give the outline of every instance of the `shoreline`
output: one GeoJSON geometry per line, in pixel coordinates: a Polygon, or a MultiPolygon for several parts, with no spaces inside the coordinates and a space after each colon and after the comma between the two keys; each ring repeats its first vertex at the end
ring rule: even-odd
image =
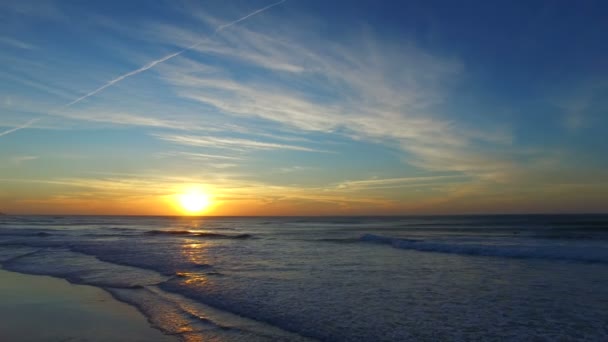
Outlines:
{"type": "Polygon", "coordinates": [[[0,268],[0,340],[5,341],[27,342],[34,341],[123,341],[178,342],[177,337],[167,335],[150,325],[146,317],[134,307],[116,299],[103,289],[88,285],[73,284],[64,279],[49,276],[18,273],[0,268]]]}

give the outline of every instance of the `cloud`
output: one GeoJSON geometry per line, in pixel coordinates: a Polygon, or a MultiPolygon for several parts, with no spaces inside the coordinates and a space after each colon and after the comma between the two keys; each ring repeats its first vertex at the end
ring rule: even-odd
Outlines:
{"type": "Polygon", "coordinates": [[[585,113],[591,106],[595,92],[591,87],[587,86],[586,91],[578,94],[570,94],[563,96],[553,102],[563,111],[562,120],[563,125],[569,132],[575,132],[584,126],[585,118],[585,113]]]}
{"type": "Polygon", "coordinates": [[[93,122],[113,124],[117,125],[132,126],[151,127],[178,130],[200,130],[209,131],[218,130],[211,127],[203,127],[199,125],[191,120],[182,117],[178,120],[149,115],[139,114],[122,111],[117,111],[92,109],[85,111],[62,112],[59,116],[72,119],[93,122]]]}
{"type": "MultiPolygon", "coordinates": [[[[26,60],[22,57],[11,57],[8,55],[1,56],[3,63],[11,65],[10,71],[0,71],[0,77],[6,82],[10,82],[19,84],[35,90],[44,95],[48,94],[65,99],[74,97],[74,92],[68,91],[63,87],[59,86],[52,81],[45,80],[43,76],[49,70],[37,63],[26,60]]],[[[37,108],[38,111],[47,112],[49,107],[44,103],[37,108]]],[[[32,103],[27,103],[30,109],[34,107],[32,103]]]]}
{"type": "Polygon", "coordinates": [[[591,79],[586,79],[575,84],[570,84],[564,88],[557,86],[552,87],[557,89],[551,89],[546,92],[551,93],[546,100],[550,104],[561,113],[557,117],[561,126],[571,133],[577,132],[590,125],[594,118],[594,112],[603,110],[605,94],[608,89],[608,82],[604,79],[592,77],[591,79]]]}
{"type": "Polygon", "coordinates": [[[219,169],[223,169],[237,167],[238,165],[239,164],[227,163],[208,163],[210,164],[206,164],[206,166],[219,169]]]}
{"type": "MultiPolygon", "coordinates": [[[[492,128],[477,128],[474,122],[465,122],[445,109],[453,90],[466,75],[464,64],[457,58],[421,48],[413,42],[377,34],[366,28],[351,27],[348,37],[337,42],[317,31],[314,25],[300,25],[297,18],[268,15],[247,25],[231,26],[284,1],[279,1],[226,24],[207,12],[191,12],[182,24],[151,23],[138,39],[162,49],[180,47],[175,51],[115,78],[94,90],[69,102],[52,115],[98,123],[147,127],[156,138],[175,144],[233,151],[240,155],[247,151],[276,150],[311,152],[328,152],[327,143],[330,139],[345,141],[355,140],[380,144],[399,150],[403,160],[410,165],[432,171],[450,171],[482,179],[517,169],[520,156],[512,152],[512,137],[507,130],[497,135],[492,128]],[[151,68],[157,72],[147,74],[146,83],[134,87],[130,82],[118,93],[109,93],[100,107],[66,108],[151,68]],[[212,39],[201,39],[200,27],[223,32],[212,39]],[[140,86],[145,87],[147,99],[135,98],[143,93],[140,86]],[[167,135],[164,129],[185,131],[167,135]]],[[[180,154],[184,158],[213,159],[207,156],[180,154]]],[[[237,164],[232,162],[217,162],[213,164],[237,164]]],[[[130,32],[131,39],[138,36],[130,32]]]]}
{"type": "Polygon", "coordinates": [[[460,183],[467,182],[470,178],[460,175],[448,175],[446,176],[431,176],[409,177],[387,178],[363,180],[347,181],[339,183],[335,188],[346,190],[358,190],[375,189],[394,188],[418,186],[428,187],[430,185],[444,185],[448,183],[460,183]]]}
{"type": "Polygon", "coordinates": [[[166,155],[173,156],[184,156],[191,159],[200,160],[224,160],[239,161],[245,158],[240,157],[224,155],[206,154],[202,153],[180,152],[174,152],[172,153],[166,153],[166,155]]]}
{"type": "Polygon", "coordinates": [[[225,155],[209,154],[202,153],[182,152],[165,152],[158,155],[162,158],[167,157],[176,157],[182,159],[187,159],[192,161],[201,162],[201,166],[208,167],[218,169],[224,169],[238,167],[239,165],[238,163],[246,159],[241,157],[225,155]]]}
{"type": "Polygon", "coordinates": [[[274,172],[281,173],[286,173],[301,172],[305,172],[313,169],[315,168],[302,166],[294,165],[296,166],[283,167],[279,168],[274,172]]]}
{"type": "Polygon", "coordinates": [[[583,126],[584,122],[584,117],[581,111],[574,111],[566,114],[563,119],[564,125],[568,130],[573,132],[577,131],[583,126]]]}
{"type": "Polygon", "coordinates": [[[36,48],[32,45],[16,39],[7,37],[0,37],[0,44],[6,45],[17,48],[27,50],[32,50],[36,48]]]}
{"type": "Polygon", "coordinates": [[[19,130],[24,129],[28,127],[34,123],[40,120],[40,119],[35,118],[37,119],[32,119],[27,122],[24,124],[10,129],[2,132],[0,132],[0,137],[4,136],[19,130]]]}
{"type": "Polygon", "coordinates": [[[20,166],[24,163],[38,159],[39,159],[39,156],[25,155],[21,155],[23,156],[15,156],[7,158],[7,162],[3,163],[0,167],[1,168],[5,168],[11,166],[9,165],[16,166],[20,166]]]}
{"type": "MultiPolygon", "coordinates": [[[[191,50],[203,43],[200,41],[179,51],[166,55],[161,58],[150,62],[139,68],[119,76],[111,80],[105,84],[64,105],[63,108],[69,107],[104,90],[105,89],[114,85],[128,78],[150,69],[159,64],[163,63],[180,55],[187,51],[191,50]]],[[[282,0],[254,11],[238,19],[219,26],[214,30],[212,36],[214,36],[218,33],[249,18],[281,4],[287,0],[282,0]]]]}
{"type": "MultiPolygon", "coordinates": [[[[139,174],[131,176],[92,178],[62,178],[49,180],[33,179],[0,179],[0,183],[5,182],[11,183],[24,182],[36,184],[41,189],[61,189],[61,195],[39,193],[34,197],[10,199],[15,204],[8,208],[12,212],[18,212],[23,206],[38,208],[42,212],[71,213],[92,213],[106,212],[110,209],[114,212],[158,214],[173,214],[170,197],[193,184],[203,187],[213,195],[218,210],[211,213],[218,215],[278,215],[285,215],[306,212],[315,213],[323,212],[334,213],[360,207],[368,209],[385,207],[390,202],[385,199],[355,196],[351,194],[329,193],[316,189],[291,186],[278,186],[268,183],[245,181],[241,179],[204,177],[207,181],[174,177],[157,177],[139,174]],[[139,201],[147,202],[143,206],[139,201]]],[[[217,174],[220,170],[215,170],[210,174],[217,174]]]]}
{"type": "Polygon", "coordinates": [[[503,153],[512,138],[508,134],[492,135],[447,115],[439,109],[464,73],[463,65],[458,59],[421,49],[411,42],[396,42],[365,29],[353,27],[351,36],[337,43],[319,34],[309,24],[307,31],[298,31],[298,19],[268,16],[252,25],[232,26],[283,2],[279,1],[226,24],[205,12],[189,11],[190,18],[200,24],[193,26],[191,20],[184,20],[188,25],[151,24],[139,39],[146,42],[171,46],[179,45],[181,49],[113,79],[100,87],[69,102],[59,110],[51,111],[53,115],[92,122],[192,131],[231,132],[235,116],[239,120],[240,132],[257,138],[245,139],[206,137],[199,138],[197,134],[169,135],[155,135],[163,140],[181,144],[241,150],[278,149],[300,151],[321,151],[302,145],[311,134],[319,133],[387,145],[401,149],[407,162],[418,167],[470,173],[487,172],[488,165],[498,168],[513,161],[503,153]],[[103,107],[75,110],[66,108],[130,77],[153,68],[158,72],[160,79],[178,98],[170,98],[171,105],[155,104],[154,96],[138,101],[134,98],[138,88],[126,88],[111,96],[112,102],[123,104],[114,110],[106,100],[103,107]],[[223,34],[203,40],[197,27],[210,28],[223,34]],[[278,135],[287,136],[282,143],[273,142],[278,135]],[[138,108],[139,112],[124,109],[125,105],[138,108]],[[182,51],[190,51],[187,58],[182,51]]]}
{"type": "Polygon", "coordinates": [[[194,146],[207,147],[240,151],[249,150],[286,150],[310,152],[327,152],[324,151],[302,146],[274,143],[255,140],[236,138],[205,136],[179,135],[162,134],[156,134],[157,137],[163,140],[183,145],[194,146]]]}
{"type": "MultiPolygon", "coordinates": [[[[519,186],[513,186],[513,180],[503,183],[476,181],[470,177],[459,175],[448,175],[363,179],[309,186],[299,185],[278,185],[274,182],[252,180],[250,175],[228,174],[220,162],[217,167],[210,166],[196,175],[178,176],[140,172],[134,174],[97,172],[87,177],[42,179],[0,179],[0,183],[13,184],[20,182],[40,184],[40,188],[59,187],[63,196],[74,200],[105,199],[109,203],[123,204],[136,199],[164,198],[179,192],[191,185],[201,186],[207,189],[220,204],[215,214],[281,214],[308,213],[312,214],[329,213],[430,213],[495,212],[516,211],[530,212],[542,209],[548,193],[556,196],[546,208],[552,205],[568,208],[567,204],[577,204],[571,200],[572,192],[582,194],[578,198],[589,196],[600,199],[606,198],[606,174],[600,171],[582,179],[575,173],[558,168],[551,172],[547,169],[558,165],[548,162],[517,175],[519,186]],[[384,191],[395,188],[396,192],[384,191]]],[[[39,203],[51,203],[55,199],[42,196],[39,203]]]]}
{"type": "Polygon", "coordinates": [[[40,19],[56,21],[57,20],[65,19],[65,14],[56,5],[56,4],[50,1],[36,1],[4,0],[0,3],[0,19],[9,20],[22,20],[26,17],[40,19]]]}
{"type": "Polygon", "coordinates": [[[112,80],[98,88],[94,90],[89,92],[82,96],[64,105],[63,108],[69,107],[79,102],[100,92],[107,88],[112,86],[117,83],[125,79],[138,74],[151,68],[158,64],[166,61],[170,59],[179,55],[188,50],[185,49],[178,52],[167,55],[161,58],[148,63],[140,68],[127,73],[120,76],[112,80]]]}
{"type": "MultiPolygon", "coordinates": [[[[271,27],[239,27],[224,33],[220,40],[199,45],[195,49],[202,55],[180,58],[162,66],[157,70],[182,98],[210,106],[229,116],[261,119],[288,129],[310,133],[319,132],[398,147],[405,152],[405,159],[409,164],[426,169],[458,172],[480,176],[500,169],[513,167],[519,157],[511,151],[513,139],[507,129],[475,128],[475,123],[468,123],[449,116],[441,109],[452,89],[464,72],[462,63],[454,58],[441,56],[421,49],[412,44],[397,44],[366,32],[344,44],[296,33],[274,20],[271,27]],[[197,57],[212,55],[229,62],[213,64],[213,72],[201,73],[192,70],[208,70],[211,66],[197,57]],[[234,69],[243,71],[248,77],[232,73],[234,69]]],[[[189,44],[196,35],[183,28],[169,28],[165,27],[166,35],[189,44]]]]}

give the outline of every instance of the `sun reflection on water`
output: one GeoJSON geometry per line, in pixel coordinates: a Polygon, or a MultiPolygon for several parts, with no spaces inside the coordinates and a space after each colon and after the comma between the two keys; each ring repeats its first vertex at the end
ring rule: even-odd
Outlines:
{"type": "MultiPolygon", "coordinates": [[[[180,249],[183,256],[191,263],[194,268],[207,268],[211,267],[208,253],[208,249],[211,243],[207,242],[203,242],[191,239],[185,239],[185,240],[180,249]]],[[[179,277],[184,278],[184,283],[189,284],[195,283],[200,284],[206,284],[208,281],[206,273],[202,270],[200,271],[184,271],[175,273],[179,277]]]]}

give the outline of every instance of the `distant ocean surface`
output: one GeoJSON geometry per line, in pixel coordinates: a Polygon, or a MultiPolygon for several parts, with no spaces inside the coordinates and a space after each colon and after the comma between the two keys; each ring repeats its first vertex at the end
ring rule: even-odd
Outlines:
{"type": "Polygon", "coordinates": [[[562,216],[532,215],[523,216],[352,217],[290,218],[267,217],[235,218],[48,216],[0,216],[0,263],[4,269],[25,273],[49,275],[103,288],[119,300],[135,306],[159,329],[188,341],[521,341],[608,341],[608,215],[574,215],[562,216]]]}

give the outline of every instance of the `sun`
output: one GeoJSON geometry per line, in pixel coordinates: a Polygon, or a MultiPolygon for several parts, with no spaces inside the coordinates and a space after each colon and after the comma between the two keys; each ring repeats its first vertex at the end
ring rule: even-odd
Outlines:
{"type": "Polygon", "coordinates": [[[180,206],[183,211],[188,214],[195,214],[200,213],[204,211],[210,206],[211,200],[209,195],[199,190],[190,190],[186,192],[179,195],[177,199],[180,206]]]}

